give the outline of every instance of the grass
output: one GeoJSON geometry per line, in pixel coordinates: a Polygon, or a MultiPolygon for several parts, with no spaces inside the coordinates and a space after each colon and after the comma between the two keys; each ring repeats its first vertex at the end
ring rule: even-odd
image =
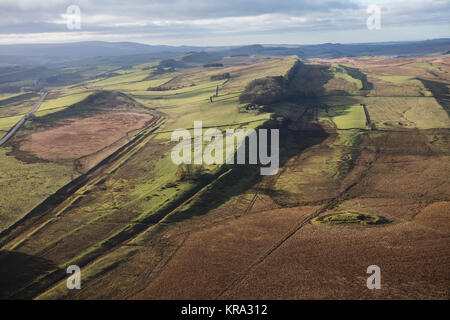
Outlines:
{"type": "Polygon", "coordinates": [[[130,70],[129,72],[121,75],[115,76],[114,76],[104,79],[87,81],[86,84],[97,87],[103,87],[122,83],[126,83],[142,81],[150,75],[151,75],[151,71],[141,71],[143,70],[136,71],[130,70]]]}
{"type": "Polygon", "coordinates": [[[332,64],[331,68],[330,69],[332,72],[334,77],[346,80],[347,81],[354,84],[356,86],[356,90],[360,90],[363,89],[363,85],[361,80],[356,78],[354,78],[348,74],[346,70],[341,66],[337,64],[332,64]]]}
{"type": "MultiPolygon", "coordinates": [[[[390,84],[393,85],[397,92],[397,95],[401,96],[405,95],[405,90],[411,91],[411,89],[415,89],[416,95],[423,96],[432,96],[432,93],[426,89],[422,82],[414,77],[409,76],[391,75],[383,75],[371,73],[370,72],[369,76],[390,84]]],[[[395,95],[395,90],[394,93],[395,95]]],[[[381,95],[383,94],[378,94],[381,95]]]]}
{"type": "Polygon", "coordinates": [[[43,102],[38,110],[41,111],[65,107],[69,106],[81,101],[90,95],[93,92],[87,92],[86,91],[79,93],[69,94],[59,97],[52,99],[47,99],[43,102]]]}
{"type": "Polygon", "coordinates": [[[15,116],[3,118],[0,118],[0,130],[4,130],[7,131],[17,123],[23,116],[21,115],[19,116],[15,116]]]}
{"type": "MultiPolygon", "coordinates": [[[[69,106],[81,101],[91,94],[93,92],[87,91],[84,89],[64,89],[59,92],[64,95],[51,99],[46,98],[34,115],[38,117],[59,111],[69,106]]],[[[38,101],[38,97],[36,96],[31,99],[23,101],[20,104],[12,103],[0,109],[0,117],[5,115],[5,118],[0,118],[0,130],[7,130],[20,119],[22,115],[26,114],[33,107],[34,103],[38,101]]]]}
{"type": "Polygon", "coordinates": [[[156,79],[145,81],[139,81],[127,83],[119,83],[110,85],[102,86],[103,89],[108,90],[118,90],[126,92],[143,91],[144,91],[151,87],[156,87],[161,85],[171,80],[173,78],[162,78],[160,79],[156,79]]]}
{"type": "Polygon", "coordinates": [[[2,191],[0,194],[0,230],[4,229],[20,218],[35,206],[58,189],[76,177],[78,175],[69,167],[53,163],[25,163],[18,160],[14,157],[6,154],[12,150],[9,148],[0,148],[0,167],[2,168],[0,174],[0,188],[2,191]]]}
{"type": "Polygon", "coordinates": [[[352,169],[359,154],[359,150],[358,147],[361,141],[361,137],[362,133],[356,130],[350,131],[342,131],[338,133],[338,137],[335,142],[330,146],[334,149],[333,157],[329,161],[329,165],[331,166],[334,173],[334,180],[339,183],[344,179],[348,172],[352,169]]]}
{"type": "Polygon", "coordinates": [[[422,68],[424,68],[430,71],[435,72],[442,73],[446,73],[438,66],[436,66],[431,63],[427,62],[415,62],[411,64],[414,65],[416,65],[422,68]]]}
{"type": "MultiPolygon", "coordinates": [[[[357,108],[361,102],[366,104],[370,117],[371,122],[375,124],[376,128],[390,128],[394,127],[405,128],[429,129],[434,128],[450,128],[450,120],[447,113],[434,97],[408,96],[381,97],[373,96],[368,97],[354,96],[329,96],[320,98],[322,102],[330,106],[329,113],[334,108],[356,104],[357,108]]],[[[318,115],[329,122],[323,109],[318,115]]]]}
{"type": "Polygon", "coordinates": [[[384,81],[389,82],[396,84],[403,84],[407,85],[414,84],[418,84],[417,81],[419,81],[415,78],[410,76],[392,75],[391,75],[390,75],[370,74],[370,76],[377,78],[384,81]]]}
{"type": "Polygon", "coordinates": [[[383,217],[372,214],[356,212],[343,212],[341,213],[329,214],[316,217],[311,222],[316,225],[326,225],[330,226],[341,225],[378,225],[388,223],[389,221],[383,217]]]}
{"type": "Polygon", "coordinates": [[[390,127],[417,128],[421,129],[440,128],[450,128],[450,120],[447,113],[434,97],[369,97],[361,100],[366,104],[372,121],[375,122],[377,128],[390,127]]]}
{"type": "Polygon", "coordinates": [[[351,105],[337,106],[329,108],[327,113],[323,108],[319,112],[319,121],[330,121],[334,123],[338,129],[366,128],[366,119],[363,107],[358,104],[351,105]]]}
{"type": "Polygon", "coordinates": [[[3,104],[4,102],[9,103],[13,101],[16,101],[21,100],[24,98],[28,98],[33,96],[37,96],[38,95],[34,93],[30,93],[18,92],[20,93],[6,94],[0,94],[0,103],[3,104]]]}
{"type": "Polygon", "coordinates": [[[43,117],[43,116],[58,112],[63,110],[68,107],[62,106],[64,107],[57,107],[50,109],[42,110],[38,110],[33,114],[37,117],[43,117]]]}
{"type": "Polygon", "coordinates": [[[16,116],[23,115],[30,111],[34,105],[39,99],[39,95],[32,93],[27,93],[8,99],[0,100],[0,118],[16,116]]]}
{"type": "Polygon", "coordinates": [[[132,203],[137,204],[143,214],[141,218],[148,216],[148,214],[162,205],[168,200],[175,198],[181,193],[183,193],[192,188],[192,184],[186,183],[179,184],[175,175],[179,167],[171,162],[170,154],[164,156],[155,163],[154,172],[156,173],[149,179],[141,180],[132,191],[130,195],[133,200],[132,203]],[[176,185],[176,187],[167,187],[169,184],[176,185]]]}

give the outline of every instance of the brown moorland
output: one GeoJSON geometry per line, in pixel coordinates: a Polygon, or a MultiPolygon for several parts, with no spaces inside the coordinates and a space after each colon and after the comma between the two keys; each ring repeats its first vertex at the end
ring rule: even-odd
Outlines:
{"type": "Polygon", "coordinates": [[[41,159],[53,161],[64,160],[73,160],[96,152],[113,143],[124,136],[129,132],[142,128],[153,118],[150,114],[127,112],[113,112],[85,118],[71,118],[64,120],[65,124],[49,130],[36,132],[24,137],[19,148],[22,151],[30,152],[41,159]]]}

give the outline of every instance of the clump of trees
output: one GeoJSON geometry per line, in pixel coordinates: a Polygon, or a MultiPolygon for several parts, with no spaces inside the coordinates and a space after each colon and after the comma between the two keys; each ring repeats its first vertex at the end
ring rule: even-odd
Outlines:
{"type": "Polygon", "coordinates": [[[104,79],[111,77],[119,76],[122,74],[115,72],[107,72],[102,74],[101,74],[90,77],[89,79],[99,79],[106,78],[104,79]]]}
{"type": "Polygon", "coordinates": [[[173,67],[165,67],[159,66],[153,71],[152,76],[161,74],[174,72],[177,70],[173,67]]]}
{"type": "Polygon", "coordinates": [[[146,89],[148,90],[146,91],[168,91],[173,89],[169,87],[150,87],[146,89]]]}
{"type": "Polygon", "coordinates": [[[162,68],[182,68],[186,67],[186,64],[184,62],[173,59],[167,59],[160,61],[160,62],[158,66],[162,68]]]}
{"type": "Polygon", "coordinates": [[[299,85],[302,75],[301,69],[305,66],[300,61],[296,61],[293,67],[287,72],[285,76],[272,76],[253,80],[247,85],[244,91],[239,98],[239,103],[249,103],[261,105],[266,105],[273,104],[284,101],[293,100],[304,97],[315,97],[314,93],[305,93],[300,90],[299,85]]]}
{"type": "Polygon", "coordinates": [[[205,172],[205,168],[201,165],[187,164],[180,164],[178,168],[176,175],[178,181],[195,181],[201,178],[205,172]]]}
{"type": "Polygon", "coordinates": [[[203,65],[203,67],[221,67],[225,66],[221,63],[211,63],[203,65]]]}
{"type": "Polygon", "coordinates": [[[0,93],[17,93],[21,91],[21,87],[20,86],[16,86],[7,85],[3,86],[0,86],[0,93]]]}
{"type": "Polygon", "coordinates": [[[240,95],[239,100],[240,103],[245,103],[266,104],[270,104],[278,102],[284,100],[289,93],[288,87],[286,79],[282,76],[275,76],[252,80],[246,87],[243,93],[240,95]]]}
{"type": "Polygon", "coordinates": [[[225,73],[214,75],[213,74],[210,78],[212,81],[221,80],[229,79],[230,77],[230,73],[227,72],[225,73]]]}

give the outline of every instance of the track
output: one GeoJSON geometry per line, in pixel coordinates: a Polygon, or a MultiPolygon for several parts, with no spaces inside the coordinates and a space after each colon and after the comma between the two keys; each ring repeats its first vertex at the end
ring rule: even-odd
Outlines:
{"type": "Polygon", "coordinates": [[[341,200],[346,193],[356,184],[352,184],[342,192],[336,197],[330,200],[324,205],[313,213],[301,221],[291,230],[276,243],[259,258],[254,262],[239,276],[218,295],[215,299],[219,299],[226,293],[237,285],[243,280],[247,277],[247,276],[254,268],[260,264],[269,256],[300,230],[302,227],[308,223],[314,218],[328,210],[336,206],[341,200]]]}
{"type": "Polygon", "coordinates": [[[48,92],[44,92],[40,99],[39,100],[28,113],[25,114],[22,119],[19,120],[8,132],[1,140],[0,138],[0,146],[1,146],[7,142],[22,126],[29,117],[38,109],[45,98],[48,94],[48,92]]]}

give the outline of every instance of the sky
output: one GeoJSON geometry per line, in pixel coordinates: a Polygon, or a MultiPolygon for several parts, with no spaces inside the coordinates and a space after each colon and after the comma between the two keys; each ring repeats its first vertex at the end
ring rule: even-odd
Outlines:
{"type": "Polygon", "coordinates": [[[35,43],[50,43],[99,40],[104,41],[131,41],[154,45],[181,45],[216,46],[257,44],[307,44],[330,43],[354,43],[420,40],[450,37],[450,0],[389,0],[308,0],[124,0],[0,0],[0,44],[35,43]],[[373,28],[376,21],[380,21],[379,28],[373,28]],[[370,29],[367,25],[368,18],[372,22],[370,29]],[[376,10],[368,12],[369,7],[376,10]]]}

